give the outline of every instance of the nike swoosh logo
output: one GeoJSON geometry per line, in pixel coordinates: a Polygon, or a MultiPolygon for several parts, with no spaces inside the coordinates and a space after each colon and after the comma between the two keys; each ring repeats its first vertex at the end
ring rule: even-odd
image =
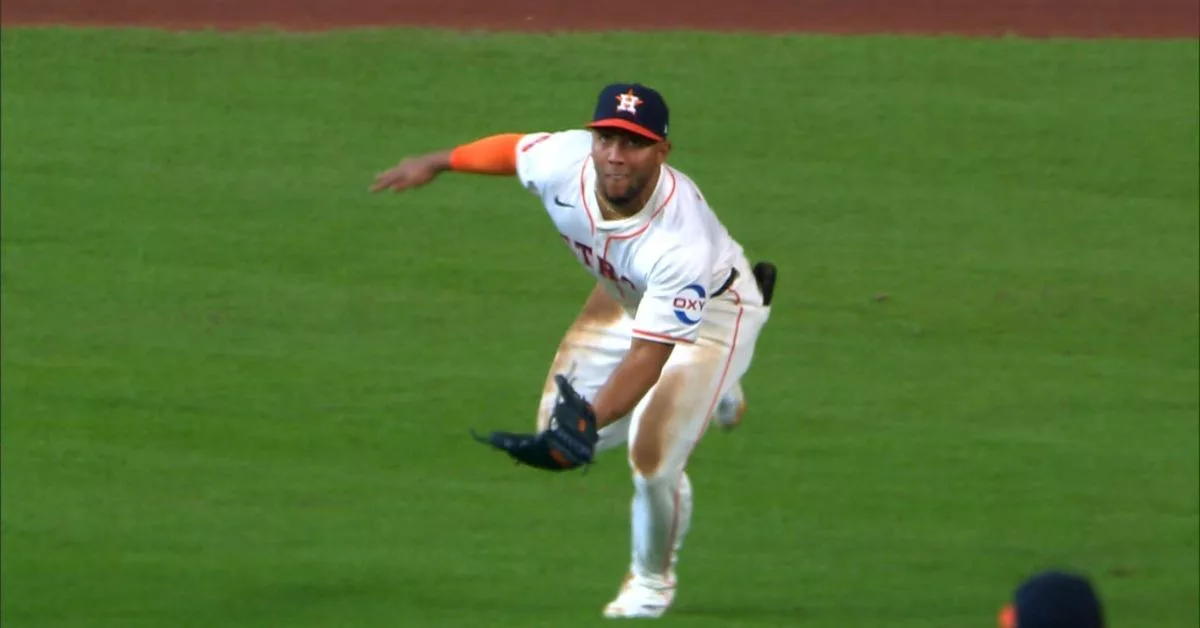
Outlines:
{"type": "Polygon", "coordinates": [[[554,199],[555,204],[561,207],[575,207],[575,204],[567,203],[563,201],[556,195],[554,199]]]}

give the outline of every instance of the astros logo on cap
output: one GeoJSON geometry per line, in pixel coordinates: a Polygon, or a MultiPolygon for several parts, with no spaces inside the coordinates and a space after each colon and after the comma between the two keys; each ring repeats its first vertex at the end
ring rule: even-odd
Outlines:
{"type": "Polygon", "coordinates": [[[669,111],[663,98],[657,91],[639,83],[613,83],[605,86],[598,96],[591,121],[585,126],[595,129],[620,129],[657,142],[665,141],[669,116],[669,111]]]}
{"type": "Polygon", "coordinates": [[[619,102],[617,109],[617,111],[625,111],[630,113],[636,115],[637,111],[636,107],[642,103],[643,101],[633,93],[632,88],[626,93],[616,95],[619,102]]]}

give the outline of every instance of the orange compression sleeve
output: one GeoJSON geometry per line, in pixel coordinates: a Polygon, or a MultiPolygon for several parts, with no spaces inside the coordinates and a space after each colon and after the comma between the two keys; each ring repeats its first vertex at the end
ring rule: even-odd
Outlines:
{"type": "Polygon", "coordinates": [[[516,175],[516,148],[523,135],[516,133],[505,133],[482,138],[454,148],[450,155],[451,170],[458,172],[501,175],[516,175]]]}

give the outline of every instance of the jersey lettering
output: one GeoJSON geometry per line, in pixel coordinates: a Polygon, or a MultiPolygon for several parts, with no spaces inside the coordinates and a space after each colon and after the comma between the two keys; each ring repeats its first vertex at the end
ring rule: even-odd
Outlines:
{"type": "Polygon", "coordinates": [[[581,254],[584,266],[592,267],[592,260],[593,248],[580,242],[574,242],[575,246],[581,254]]]}
{"type": "Polygon", "coordinates": [[[584,243],[573,240],[565,234],[560,234],[569,247],[577,252],[577,257],[584,266],[593,271],[600,277],[612,282],[620,292],[624,292],[623,284],[632,291],[637,292],[636,284],[629,278],[623,275],[618,275],[615,266],[608,260],[602,256],[595,255],[594,248],[584,243]]]}
{"type": "Polygon", "coordinates": [[[612,265],[607,259],[601,257],[598,258],[600,275],[605,278],[615,283],[618,281],[616,276],[614,267],[612,265]]]}

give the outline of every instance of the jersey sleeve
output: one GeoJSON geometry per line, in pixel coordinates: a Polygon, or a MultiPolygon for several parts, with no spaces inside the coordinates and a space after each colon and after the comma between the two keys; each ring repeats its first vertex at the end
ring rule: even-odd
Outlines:
{"type": "Polygon", "coordinates": [[[694,245],[675,247],[662,256],[649,275],[646,289],[635,314],[632,334],[636,337],[654,341],[676,343],[692,343],[698,341],[700,328],[706,311],[711,270],[709,250],[705,246],[694,245]]]}
{"type": "Polygon", "coordinates": [[[567,131],[533,133],[522,136],[517,145],[517,174],[522,185],[532,193],[538,196],[544,196],[545,191],[566,176],[575,176],[580,163],[590,152],[592,141],[591,133],[585,130],[569,130],[567,131]]]}

